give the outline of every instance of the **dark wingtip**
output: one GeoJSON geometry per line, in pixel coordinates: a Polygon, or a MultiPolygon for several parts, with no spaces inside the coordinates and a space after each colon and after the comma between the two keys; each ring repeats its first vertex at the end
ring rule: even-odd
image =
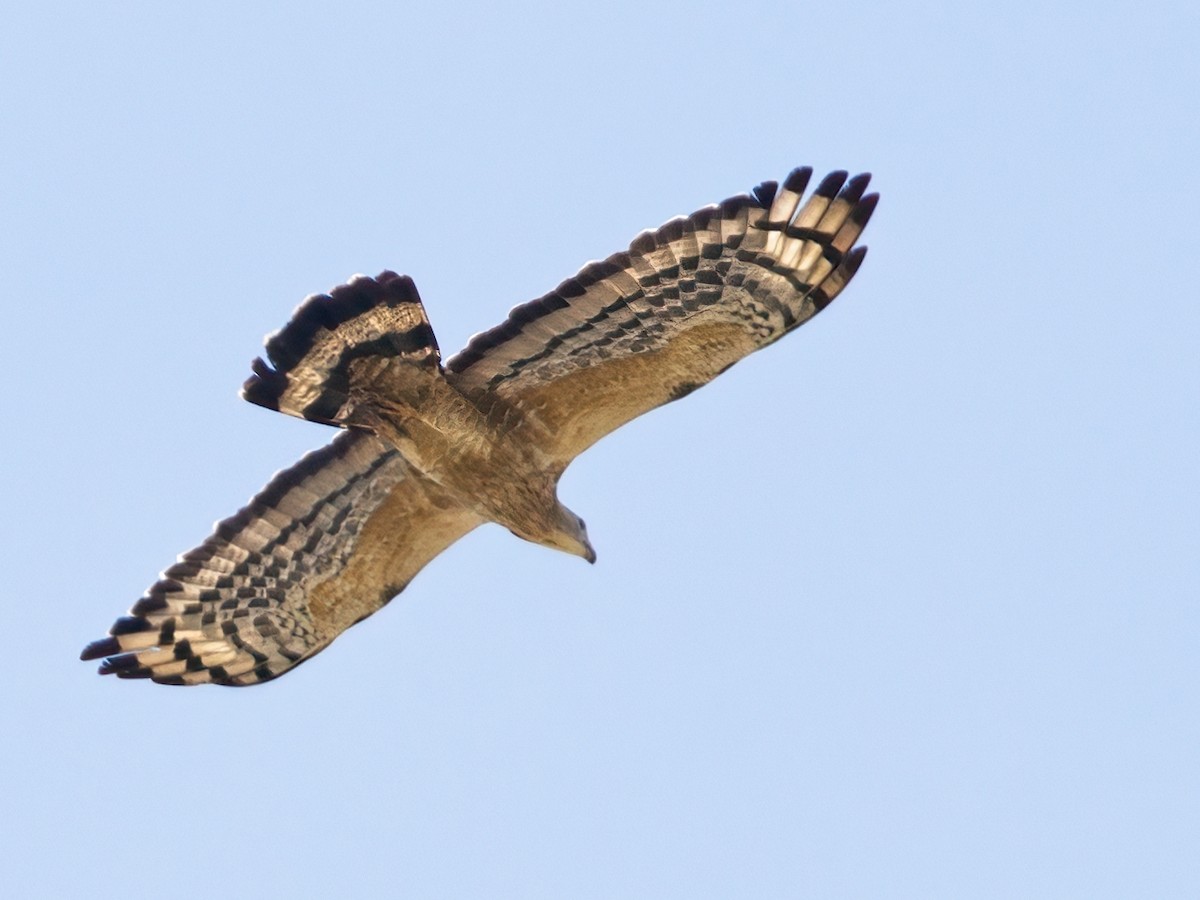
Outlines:
{"type": "Polygon", "coordinates": [[[251,364],[253,374],[244,382],[240,393],[242,398],[256,405],[273,410],[278,411],[280,398],[286,389],[288,381],[287,376],[269,366],[262,358],[258,356],[251,364]]]}
{"type": "Polygon", "coordinates": [[[813,289],[810,296],[818,312],[822,311],[838,296],[847,284],[852,280],[863,261],[867,252],[866,246],[859,246],[847,253],[832,275],[830,286],[832,293],[828,292],[824,282],[813,289]]]}
{"type": "Polygon", "coordinates": [[[814,196],[819,196],[831,199],[836,195],[848,177],[848,172],[845,170],[837,170],[826,175],[814,192],[814,196]]]}
{"type": "Polygon", "coordinates": [[[173,580],[165,578],[153,586],[150,593],[136,601],[130,612],[134,615],[143,615],[167,608],[169,604],[162,594],[167,588],[166,586],[173,580]]]}
{"type": "Polygon", "coordinates": [[[110,635],[117,636],[143,632],[151,629],[151,625],[144,617],[138,616],[124,616],[118,618],[110,630],[110,635]]]}
{"type": "Polygon", "coordinates": [[[681,218],[673,218],[660,227],[656,233],[657,240],[662,243],[670,243],[681,238],[684,232],[685,220],[681,218]]]}
{"type": "Polygon", "coordinates": [[[878,203],[880,194],[876,193],[871,193],[859,200],[851,214],[852,220],[860,226],[865,226],[871,217],[878,203]]]}
{"type": "Polygon", "coordinates": [[[84,648],[79,657],[81,661],[87,661],[118,654],[121,650],[120,645],[116,638],[110,636],[90,643],[84,648]]]}
{"type": "Polygon", "coordinates": [[[862,196],[871,179],[870,173],[862,173],[848,180],[841,192],[840,197],[844,200],[851,203],[857,203],[862,196]]]}
{"type": "Polygon", "coordinates": [[[385,294],[388,298],[388,305],[394,305],[398,303],[421,303],[420,297],[414,281],[410,276],[399,274],[391,270],[384,270],[374,280],[385,289],[385,294]]]}
{"type": "Polygon", "coordinates": [[[719,209],[721,217],[726,218],[733,218],[737,216],[741,210],[745,209],[750,201],[744,194],[726,199],[719,204],[719,209]]]}
{"type": "Polygon", "coordinates": [[[115,674],[121,677],[148,677],[148,673],[144,676],[139,674],[140,667],[136,656],[133,652],[109,657],[103,661],[98,670],[101,675],[115,674]]]}
{"type": "Polygon", "coordinates": [[[784,182],[784,189],[797,194],[802,194],[811,178],[814,170],[809,166],[804,166],[793,169],[786,178],[784,182]]]}
{"type": "Polygon", "coordinates": [[[647,254],[653,251],[658,246],[653,233],[647,231],[643,231],[631,242],[630,251],[641,254],[647,254]]]}
{"type": "Polygon", "coordinates": [[[756,200],[764,207],[769,207],[773,201],[778,189],[778,183],[772,180],[768,180],[761,183],[754,188],[752,192],[756,200]]]}

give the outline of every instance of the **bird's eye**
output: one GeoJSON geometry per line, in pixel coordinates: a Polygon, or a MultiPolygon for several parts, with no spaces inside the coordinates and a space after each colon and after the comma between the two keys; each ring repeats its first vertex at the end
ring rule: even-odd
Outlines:
{"type": "Polygon", "coordinates": [[[584,529],[586,529],[586,522],[581,518],[578,519],[579,523],[579,526],[584,529]]]}

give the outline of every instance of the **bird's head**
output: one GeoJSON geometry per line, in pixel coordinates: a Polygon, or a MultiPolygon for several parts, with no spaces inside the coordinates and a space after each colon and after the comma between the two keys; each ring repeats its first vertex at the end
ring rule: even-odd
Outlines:
{"type": "Polygon", "coordinates": [[[548,547],[581,557],[591,563],[596,562],[596,554],[589,541],[584,520],[559,503],[554,522],[546,532],[535,537],[529,537],[522,534],[517,535],[548,547]]]}
{"type": "Polygon", "coordinates": [[[586,559],[589,563],[594,564],[596,560],[596,554],[588,538],[586,527],[583,519],[568,511],[568,515],[574,522],[574,527],[570,534],[571,542],[567,551],[586,559]]]}

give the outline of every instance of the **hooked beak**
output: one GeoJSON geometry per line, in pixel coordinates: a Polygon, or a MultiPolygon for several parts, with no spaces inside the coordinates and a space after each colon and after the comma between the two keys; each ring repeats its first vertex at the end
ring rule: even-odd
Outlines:
{"type": "Polygon", "coordinates": [[[585,544],[586,553],[582,556],[591,564],[595,564],[597,557],[594,550],[590,544],[585,544]]]}

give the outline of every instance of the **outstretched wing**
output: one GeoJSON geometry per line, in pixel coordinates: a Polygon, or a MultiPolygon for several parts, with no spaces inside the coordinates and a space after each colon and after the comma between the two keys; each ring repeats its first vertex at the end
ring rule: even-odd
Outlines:
{"type": "Polygon", "coordinates": [[[875,207],[878,194],[863,195],[870,176],[833,172],[801,203],[812,169],[794,169],[779,191],[773,182],[640,235],[626,251],[590,264],[546,296],[513,309],[505,323],[472,338],[465,349],[447,362],[448,375],[459,389],[475,397],[498,396],[540,422],[529,435],[562,468],[595,441],[644,412],[690,393],[748,354],[771,343],[824,309],[850,281],[864,258],[866,248],[854,246],[875,207]]]}
{"type": "Polygon", "coordinates": [[[482,521],[374,437],[358,431],[346,433],[278,475],[240,512],[218,524],[215,533],[197,548],[183,555],[111,629],[110,636],[86,647],[82,659],[106,657],[100,673],[172,684],[216,683],[245,686],[274,678],[320,651],[349,626],[379,609],[403,588],[427,562],[482,521]]]}

